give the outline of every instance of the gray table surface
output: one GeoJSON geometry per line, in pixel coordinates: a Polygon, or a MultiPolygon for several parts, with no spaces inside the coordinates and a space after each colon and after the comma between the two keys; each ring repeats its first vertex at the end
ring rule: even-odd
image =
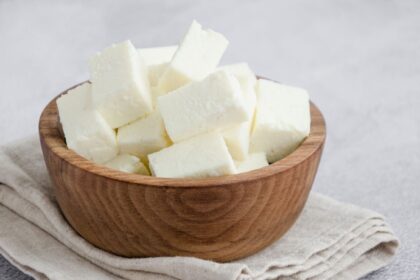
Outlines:
{"type": "MultiPolygon", "coordinates": [[[[223,59],[224,63],[247,61],[257,74],[309,89],[312,100],[323,110],[328,126],[328,139],[314,189],[332,197],[373,209],[385,215],[403,243],[393,264],[369,275],[364,279],[420,279],[420,95],[420,1],[364,1],[360,0],[294,1],[185,1],[46,1],[0,0],[0,145],[36,132],[38,117],[44,105],[62,90],[88,78],[87,59],[95,52],[114,42],[131,39],[136,46],[146,47],[176,44],[194,17],[204,25],[224,33],[231,43],[223,59]]],[[[30,279],[0,257],[0,279],[30,279]]]]}

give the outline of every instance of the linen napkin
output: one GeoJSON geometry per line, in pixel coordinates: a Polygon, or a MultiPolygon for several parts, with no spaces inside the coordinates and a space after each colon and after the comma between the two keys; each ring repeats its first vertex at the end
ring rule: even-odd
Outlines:
{"type": "Polygon", "coordinates": [[[252,279],[356,279],[389,263],[394,255],[398,246],[398,240],[382,216],[372,211],[348,204],[342,203],[316,193],[312,193],[300,217],[288,233],[269,247],[249,257],[229,263],[220,263],[188,257],[126,258],[113,255],[95,247],[83,239],[67,224],[58,207],[43,159],[38,139],[35,136],[0,149],[0,252],[12,263],[36,279],[57,279],[61,280],[74,279],[185,279],[189,280],[204,279],[219,279],[223,280],[252,279]]]}

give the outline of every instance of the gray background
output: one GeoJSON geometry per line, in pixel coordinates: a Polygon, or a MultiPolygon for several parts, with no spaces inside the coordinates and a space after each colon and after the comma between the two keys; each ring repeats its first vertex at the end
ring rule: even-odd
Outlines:
{"type": "MultiPolygon", "coordinates": [[[[328,137],[325,151],[314,188],[318,191],[339,199],[373,209],[385,215],[402,241],[402,246],[394,262],[387,267],[370,275],[365,279],[420,279],[420,95],[420,1],[345,1],[341,0],[321,1],[67,1],[0,1],[0,145],[37,132],[38,117],[44,105],[61,91],[88,78],[87,63],[88,56],[112,43],[130,38],[137,47],[149,47],[177,43],[193,19],[226,35],[231,44],[223,59],[224,63],[247,61],[257,74],[309,89],[312,100],[323,110],[328,126],[328,137]]],[[[0,258],[0,279],[28,279],[23,275],[0,258]]]]}

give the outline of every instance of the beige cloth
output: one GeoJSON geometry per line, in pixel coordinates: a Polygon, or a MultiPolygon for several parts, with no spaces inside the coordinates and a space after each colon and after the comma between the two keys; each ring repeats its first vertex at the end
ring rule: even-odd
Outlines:
{"type": "Polygon", "coordinates": [[[374,212],[348,204],[342,203],[316,193],[312,193],[299,219],[289,232],[281,239],[257,254],[234,262],[222,264],[190,257],[170,257],[129,259],[116,256],[96,248],[80,237],[65,221],[56,204],[37,138],[33,137],[5,147],[0,150],[0,252],[15,265],[36,279],[56,279],[60,280],[75,279],[188,279],[192,280],[203,279],[339,279],[356,279],[389,263],[398,247],[398,241],[382,216],[374,212]]]}

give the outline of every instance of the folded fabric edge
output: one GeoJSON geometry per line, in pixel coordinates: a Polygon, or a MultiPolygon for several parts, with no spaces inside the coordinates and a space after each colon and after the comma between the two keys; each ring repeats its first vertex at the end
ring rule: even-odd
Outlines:
{"type": "MultiPolygon", "coordinates": [[[[359,241],[351,239],[348,243],[339,248],[342,252],[338,254],[334,254],[311,267],[302,268],[304,266],[279,268],[273,268],[267,271],[263,274],[258,275],[253,278],[257,280],[270,278],[269,279],[275,278],[286,279],[288,277],[293,277],[297,279],[318,279],[317,276],[322,275],[324,276],[319,279],[327,279],[326,275],[334,275],[344,270],[354,262],[358,261],[359,257],[354,254],[357,253],[362,255],[371,250],[379,250],[383,248],[377,248],[378,244],[390,242],[397,240],[386,225],[375,226],[368,232],[366,237],[359,236],[359,241]],[[383,238],[374,238],[379,235],[383,238]],[[388,235],[383,236],[384,233],[388,235]]],[[[391,260],[395,252],[389,252],[388,254],[391,260]]],[[[376,269],[373,265],[368,270],[369,273],[376,269]]],[[[379,261],[380,265],[385,265],[388,263],[379,261]]]]}
{"type": "MultiPolygon", "coordinates": [[[[109,271],[102,268],[93,262],[82,257],[73,251],[70,247],[66,246],[51,234],[6,206],[0,203],[0,219],[6,222],[10,226],[0,231],[0,248],[10,260],[20,268],[28,268],[29,272],[33,271],[38,272],[43,275],[40,279],[79,279],[81,275],[87,279],[117,280],[121,278],[109,271]]],[[[35,273],[30,276],[36,276],[36,280],[39,275],[35,273]]]]}
{"type": "Polygon", "coordinates": [[[5,251],[0,247],[0,255],[9,262],[9,263],[17,268],[25,274],[35,279],[36,280],[49,280],[47,276],[41,272],[37,271],[30,267],[22,264],[13,258],[5,251]]]}
{"type": "Polygon", "coordinates": [[[385,226],[381,225],[373,225],[372,227],[368,228],[363,232],[361,232],[356,236],[348,240],[337,249],[335,253],[325,257],[324,259],[315,266],[308,268],[310,269],[303,270],[298,273],[300,277],[305,279],[315,277],[316,275],[329,274],[335,274],[349,265],[353,262],[359,257],[352,253],[351,252],[357,251],[357,253],[362,254],[366,253],[370,248],[365,243],[370,244],[366,242],[385,232],[388,232],[388,230],[385,226]]]}
{"type": "MultiPolygon", "coordinates": [[[[313,209],[322,209],[328,212],[333,208],[344,210],[352,214],[353,217],[356,222],[350,226],[347,224],[335,224],[334,226],[327,229],[318,235],[312,237],[314,240],[318,238],[323,239],[318,242],[322,245],[305,258],[286,263],[278,262],[269,262],[264,268],[257,271],[252,271],[251,277],[257,278],[271,270],[285,270],[282,275],[291,275],[300,269],[308,269],[308,267],[313,266],[323,260],[318,261],[311,259],[324,252],[329,251],[338,243],[342,240],[349,239],[355,230],[364,226],[373,226],[369,223],[376,221],[377,224],[385,224],[384,216],[374,211],[347,203],[338,201],[318,193],[312,193],[311,196],[314,199],[309,199],[305,210],[310,211],[313,209]],[[330,236],[335,235],[336,239],[325,238],[326,236],[330,236]]],[[[334,252],[333,250],[330,254],[331,256],[334,252]]],[[[341,248],[338,246],[337,250],[341,248]]]]}
{"type": "Polygon", "coordinates": [[[394,258],[395,252],[399,245],[399,240],[394,238],[396,236],[390,236],[390,241],[384,241],[376,246],[363,255],[355,262],[345,270],[343,270],[339,273],[334,276],[340,279],[357,279],[386,266],[392,262],[394,258]]]}
{"type": "Polygon", "coordinates": [[[287,265],[286,266],[279,264],[273,263],[269,266],[267,266],[265,271],[261,271],[261,272],[257,274],[253,274],[253,278],[254,277],[258,279],[261,275],[265,275],[269,274],[271,277],[288,276],[310,270],[319,265],[323,262],[327,260],[335,254],[347,244],[353,238],[357,235],[361,234],[367,229],[378,224],[383,224],[383,221],[377,218],[372,219],[367,219],[361,223],[351,231],[349,231],[342,235],[333,243],[331,243],[331,246],[315,252],[308,258],[299,263],[287,265]]]}

